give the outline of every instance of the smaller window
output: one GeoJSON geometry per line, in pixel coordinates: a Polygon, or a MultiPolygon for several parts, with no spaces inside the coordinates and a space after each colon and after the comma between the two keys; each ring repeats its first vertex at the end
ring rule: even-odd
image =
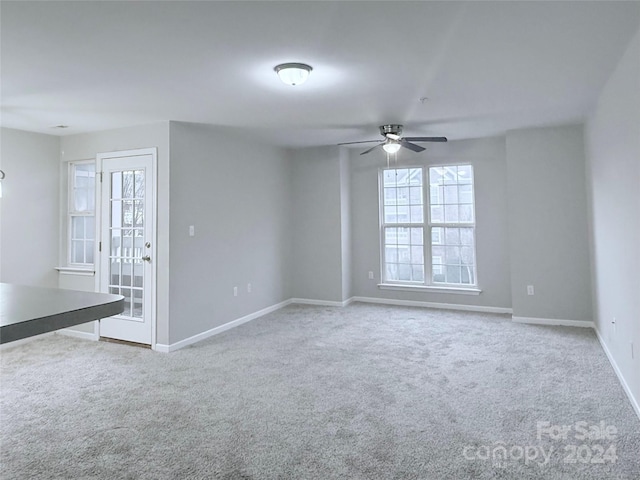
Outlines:
{"type": "Polygon", "coordinates": [[[68,233],[69,245],[68,264],[73,265],[88,266],[94,264],[95,228],[95,164],[91,162],[74,162],[69,164],[69,194],[68,217],[68,233]]]}

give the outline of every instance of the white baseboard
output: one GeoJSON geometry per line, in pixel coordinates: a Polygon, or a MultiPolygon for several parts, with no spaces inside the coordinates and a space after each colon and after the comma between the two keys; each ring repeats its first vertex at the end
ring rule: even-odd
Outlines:
{"type": "Polygon", "coordinates": [[[296,304],[300,304],[321,306],[344,307],[352,303],[354,297],[352,297],[342,302],[338,301],[318,300],[314,299],[294,298],[290,298],[290,303],[296,304]]]}
{"type": "Polygon", "coordinates": [[[63,329],[54,332],[61,335],[66,336],[94,341],[99,341],[99,335],[95,332],[86,332],[69,329],[63,329]]]}
{"type": "Polygon", "coordinates": [[[206,331],[180,341],[169,345],[161,344],[155,344],[155,350],[159,352],[166,353],[172,352],[211,337],[260,317],[280,309],[292,303],[290,299],[282,302],[265,308],[206,331]]]}
{"type": "Polygon", "coordinates": [[[479,312],[484,313],[511,314],[512,308],[484,306],[471,305],[453,304],[407,300],[391,299],[372,297],[366,297],[354,296],[349,301],[358,302],[406,306],[423,307],[430,308],[454,310],[479,312]]]}
{"type": "Polygon", "coordinates": [[[596,334],[600,344],[605,353],[625,392],[630,401],[633,408],[640,419],[640,402],[634,396],[611,353],[597,328],[594,328],[596,334]]]}
{"type": "Polygon", "coordinates": [[[512,321],[516,323],[529,324],[541,325],[558,326],[566,326],[588,328],[595,328],[594,322],[590,321],[574,320],[556,319],[512,316],[512,321]]]}

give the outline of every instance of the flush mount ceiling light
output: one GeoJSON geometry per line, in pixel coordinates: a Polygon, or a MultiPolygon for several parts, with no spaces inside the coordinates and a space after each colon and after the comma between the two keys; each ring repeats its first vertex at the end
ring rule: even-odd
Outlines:
{"type": "Polygon", "coordinates": [[[303,84],[307,79],[312,69],[312,67],[306,64],[300,63],[286,63],[275,66],[277,67],[273,68],[283,82],[288,85],[294,86],[303,84]]]}

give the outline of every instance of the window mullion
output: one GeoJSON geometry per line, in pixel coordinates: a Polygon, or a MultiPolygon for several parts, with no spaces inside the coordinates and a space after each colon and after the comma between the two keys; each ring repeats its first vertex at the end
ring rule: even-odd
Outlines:
{"type": "Polygon", "coordinates": [[[423,172],[423,207],[425,211],[424,217],[423,240],[423,251],[425,275],[424,281],[425,285],[431,285],[432,281],[432,264],[431,243],[432,239],[431,228],[431,211],[430,180],[427,167],[423,172]]]}
{"type": "Polygon", "coordinates": [[[387,227],[402,228],[411,228],[422,227],[424,223],[387,223],[382,225],[383,228],[387,227]]]}

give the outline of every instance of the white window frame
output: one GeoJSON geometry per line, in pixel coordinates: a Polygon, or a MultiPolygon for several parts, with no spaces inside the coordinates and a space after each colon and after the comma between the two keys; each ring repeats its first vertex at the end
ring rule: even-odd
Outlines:
{"type": "Polygon", "coordinates": [[[473,222],[465,223],[432,223],[431,218],[431,202],[429,168],[436,168],[470,166],[474,170],[472,163],[460,163],[428,165],[405,165],[398,167],[380,168],[379,173],[379,229],[380,251],[380,277],[383,282],[378,285],[379,289],[396,290],[414,290],[455,293],[477,295],[482,292],[478,285],[476,220],[475,207],[475,173],[474,171],[472,185],[474,201],[473,206],[473,222]],[[451,227],[455,228],[468,227],[473,228],[474,236],[473,248],[474,262],[474,284],[433,283],[432,249],[432,231],[433,227],[451,227]],[[394,223],[386,224],[384,220],[384,172],[388,170],[407,169],[417,169],[421,169],[422,175],[423,201],[423,223],[406,224],[394,223]],[[389,227],[423,227],[423,244],[424,282],[386,280],[385,239],[385,230],[389,227]]]}
{"type": "MultiPolygon", "coordinates": [[[[95,225],[96,214],[94,202],[94,210],[78,211],[75,210],[75,169],[76,165],[95,165],[95,160],[82,160],[80,161],[72,161],[68,162],[68,168],[67,177],[68,181],[67,194],[67,265],[75,268],[82,269],[93,270],[95,265],[95,252],[94,254],[94,263],[83,263],[73,262],[72,254],[73,234],[73,217],[94,217],[94,230],[96,230],[95,225]]],[[[96,235],[94,231],[94,242],[96,242],[96,235]]],[[[86,254],[86,246],[85,251],[86,254]]]]}

